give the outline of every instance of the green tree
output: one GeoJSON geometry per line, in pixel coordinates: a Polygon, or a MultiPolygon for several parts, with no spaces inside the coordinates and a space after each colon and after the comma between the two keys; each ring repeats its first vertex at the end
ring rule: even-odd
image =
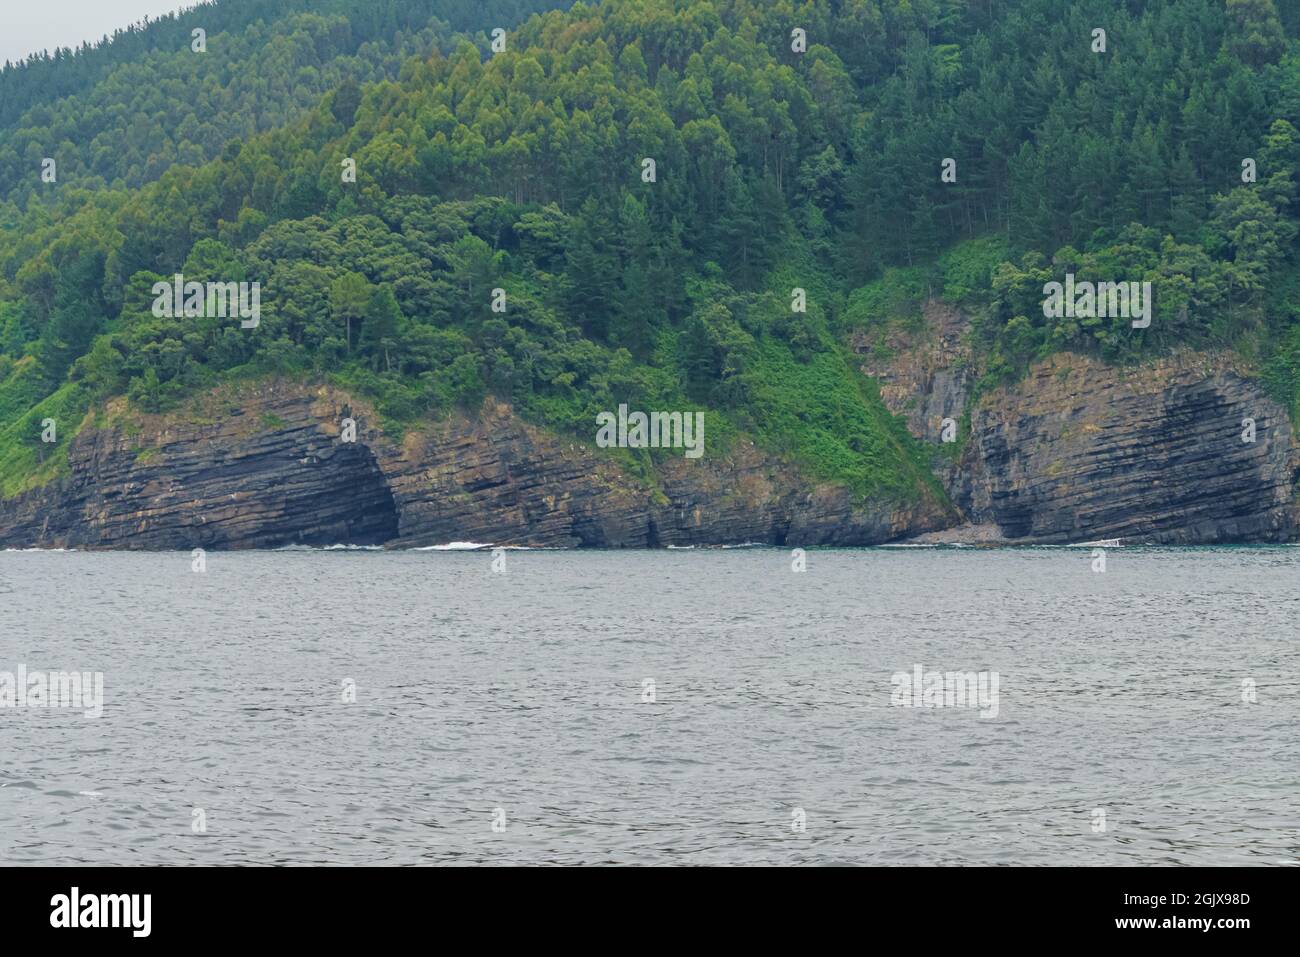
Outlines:
{"type": "Polygon", "coordinates": [[[345,331],[345,341],[348,352],[352,351],[352,328],[354,322],[360,322],[364,320],[370,307],[372,290],[366,277],[356,272],[347,272],[333,281],[330,290],[330,307],[335,323],[343,323],[345,331]]]}
{"type": "Polygon", "coordinates": [[[392,352],[396,345],[402,315],[399,305],[391,287],[386,284],[374,288],[370,293],[361,333],[361,346],[365,352],[377,360],[382,356],[385,371],[392,371],[392,352]]]}

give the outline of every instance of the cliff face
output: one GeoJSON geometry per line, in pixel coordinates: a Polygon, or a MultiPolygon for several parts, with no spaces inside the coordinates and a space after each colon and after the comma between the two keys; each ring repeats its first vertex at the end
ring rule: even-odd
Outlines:
{"type": "Polygon", "coordinates": [[[845,488],[814,481],[742,439],[724,454],[661,459],[649,484],[633,478],[603,451],[535,428],[490,400],[475,417],[458,415],[394,439],[382,433],[372,412],[337,390],[275,381],[216,392],[184,417],[111,415],[112,426],[85,429],[68,447],[69,473],[54,483],[0,503],[0,547],[235,548],[347,543],[419,546],[459,541],[547,546],[646,547],[707,544],[868,545],[904,538],[932,541],[1074,543],[1116,538],[1130,542],[1197,543],[1293,540],[1300,536],[1300,514],[1293,501],[1300,449],[1286,413],[1231,359],[1186,353],[1125,371],[1080,356],[1058,355],[1033,367],[1022,381],[970,400],[975,373],[959,313],[930,303],[919,328],[857,341],[866,372],[878,378],[885,403],[936,449],[934,465],[952,504],[924,496],[917,503],[856,502],[845,488]],[[971,429],[961,445],[941,450],[942,419],[959,420],[967,410],[971,429]],[[341,441],[341,422],[357,421],[356,442],[341,441]]]}
{"type": "Polygon", "coordinates": [[[1086,357],[1061,353],[1033,366],[1023,380],[970,401],[975,361],[963,337],[964,321],[951,307],[929,302],[921,329],[860,337],[855,345],[864,358],[863,371],[881,379],[883,399],[919,439],[940,443],[940,420],[970,411],[970,430],[957,458],[935,454],[934,467],[966,521],[960,528],[918,537],[922,540],[1061,544],[1119,538],[1131,542],[1191,544],[1284,541],[1300,537],[1300,515],[1294,502],[1300,450],[1286,412],[1231,357],[1186,353],[1122,370],[1086,357]],[[875,359],[883,342],[888,357],[875,359]]]}
{"type": "Polygon", "coordinates": [[[861,334],[854,339],[854,349],[862,358],[861,370],[879,383],[882,400],[890,410],[903,417],[913,435],[930,442],[940,442],[943,419],[950,418],[957,422],[963,415],[974,380],[972,355],[964,338],[967,327],[965,317],[953,306],[938,300],[930,300],[923,305],[920,326],[912,329],[888,328],[861,334]]]}
{"type": "Polygon", "coordinates": [[[267,395],[212,404],[200,421],[180,424],[155,416],[103,429],[85,429],[69,444],[69,476],[0,504],[0,544],[11,546],[132,548],[143,549],[273,547],[285,544],[381,543],[396,534],[394,502],[370,448],[332,441],[315,420],[313,398],[305,393],[271,389],[267,395]]]}
{"type": "Polygon", "coordinates": [[[1285,411],[1223,358],[1183,355],[1124,372],[1078,356],[1056,356],[1033,367],[1024,382],[984,397],[971,412],[971,437],[949,491],[974,522],[994,522],[1007,538],[1054,544],[1113,538],[1156,543],[1203,543],[1288,540],[1296,537],[1295,481],[1300,464],[1294,432],[1285,411]]]}
{"type": "Polygon", "coordinates": [[[657,467],[657,490],[632,480],[598,450],[553,436],[519,421],[506,407],[489,402],[474,421],[459,417],[410,437],[399,450],[390,449],[375,435],[381,465],[400,512],[396,545],[423,545],[456,539],[500,543],[623,547],[757,543],[781,545],[873,544],[901,537],[918,525],[936,529],[952,522],[951,512],[934,500],[910,505],[881,503],[856,508],[847,489],[811,482],[743,440],[724,457],[668,458],[657,467]]]}
{"type": "Polygon", "coordinates": [[[69,446],[70,474],[59,481],[0,503],[0,547],[226,548],[345,543],[415,546],[461,541],[507,544],[629,547],[753,542],[780,545],[872,544],[951,524],[954,513],[940,502],[855,504],[847,489],[811,481],[742,440],[727,455],[667,459],[657,468],[657,488],[634,480],[600,451],[535,429],[492,401],[474,418],[458,416],[393,441],[379,432],[374,415],[334,389],[269,382],[232,397],[214,393],[204,414],[185,420],[148,416],[79,434],[69,446]],[[341,422],[350,416],[358,423],[355,443],[341,441],[341,422]]]}

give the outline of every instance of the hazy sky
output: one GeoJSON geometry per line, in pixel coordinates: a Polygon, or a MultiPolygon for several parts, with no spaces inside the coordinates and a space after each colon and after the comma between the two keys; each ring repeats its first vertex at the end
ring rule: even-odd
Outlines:
{"type": "Polygon", "coordinates": [[[63,46],[77,47],[83,41],[95,42],[115,29],[140,20],[147,15],[152,17],[195,5],[195,0],[35,0],[0,0],[0,64],[7,60],[18,60],[33,52],[63,46]]]}

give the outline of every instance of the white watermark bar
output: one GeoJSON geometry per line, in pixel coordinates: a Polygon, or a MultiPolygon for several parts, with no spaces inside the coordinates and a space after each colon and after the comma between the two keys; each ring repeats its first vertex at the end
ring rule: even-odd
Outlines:
{"type": "Polygon", "coordinates": [[[0,709],[50,709],[61,708],[82,710],[87,718],[99,718],[103,714],[104,692],[104,676],[102,672],[60,671],[29,670],[25,664],[19,664],[14,671],[0,671],[0,709]]]}
{"type": "Polygon", "coordinates": [[[601,448],[663,448],[684,449],[686,458],[699,458],[704,452],[704,412],[655,411],[648,414],[640,411],[629,412],[627,404],[620,404],[617,414],[605,410],[597,414],[596,422],[599,427],[596,437],[596,445],[601,448]]]}

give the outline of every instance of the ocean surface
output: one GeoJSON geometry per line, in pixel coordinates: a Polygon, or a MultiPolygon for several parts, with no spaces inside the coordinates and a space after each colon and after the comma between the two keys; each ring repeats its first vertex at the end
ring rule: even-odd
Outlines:
{"type": "Polygon", "coordinates": [[[0,708],[0,864],[482,864],[1295,865],[1300,859],[1300,547],[1211,549],[1106,548],[1102,573],[1090,548],[810,550],[799,573],[788,550],[766,548],[629,552],[506,551],[501,572],[489,550],[211,552],[199,573],[189,553],[0,552],[0,672],[78,671],[103,673],[102,716],[25,698],[0,708]],[[906,693],[898,675],[983,672],[997,705],[906,693]]]}

